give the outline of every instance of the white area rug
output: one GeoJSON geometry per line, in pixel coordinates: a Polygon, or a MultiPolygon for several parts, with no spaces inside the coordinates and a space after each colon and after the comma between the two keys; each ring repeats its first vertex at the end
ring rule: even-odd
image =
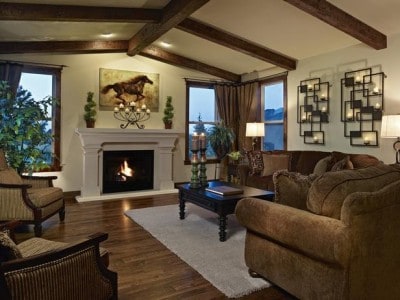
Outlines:
{"type": "Polygon", "coordinates": [[[203,276],[207,280],[228,297],[233,298],[239,297],[270,286],[268,282],[262,279],[250,277],[244,261],[244,248],[245,230],[237,221],[234,215],[228,215],[227,236],[227,241],[220,243],[218,232],[218,216],[206,210],[186,202],[186,216],[184,220],[179,220],[179,205],[173,205],[129,210],[124,213],[140,225],[203,276]]]}

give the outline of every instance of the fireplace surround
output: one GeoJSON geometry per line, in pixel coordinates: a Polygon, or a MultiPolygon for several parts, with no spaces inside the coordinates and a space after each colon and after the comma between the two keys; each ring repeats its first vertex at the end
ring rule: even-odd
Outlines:
{"type": "Polygon", "coordinates": [[[74,131],[78,134],[81,142],[83,153],[83,174],[81,191],[81,195],[77,197],[77,201],[81,202],[88,201],[114,199],[124,197],[130,197],[152,195],[166,193],[175,193],[174,184],[172,174],[173,152],[175,147],[175,143],[181,132],[176,130],[152,129],[122,129],[100,128],[78,128],[74,131]],[[112,151],[131,151],[135,150],[140,151],[144,150],[153,151],[154,155],[154,165],[153,188],[149,190],[129,191],[118,193],[103,193],[103,156],[105,152],[112,151]]]}

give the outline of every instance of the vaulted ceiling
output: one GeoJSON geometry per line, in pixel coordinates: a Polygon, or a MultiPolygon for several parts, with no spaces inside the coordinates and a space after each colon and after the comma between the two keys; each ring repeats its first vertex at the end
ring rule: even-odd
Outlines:
{"type": "Polygon", "coordinates": [[[387,48],[387,36],[400,33],[400,24],[397,20],[400,9],[400,0],[367,0],[361,1],[333,0],[329,1],[319,0],[142,0],[135,1],[127,0],[106,1],[100,0],[60,0],[56,1],[38,0],[10,1],[0,3],[0,54],[23,53],[100,53],[121,52],[131,56],[140,55],[181,67],[193,69],[231,81],[240,81],[241,75],[255,71],[263,71],[275,67],[287,70],[294,70],[298,60],[358,44],[378,50],[387,48]],[[163,42],[169,44],[168,49],[161,46],[163,42]]]}

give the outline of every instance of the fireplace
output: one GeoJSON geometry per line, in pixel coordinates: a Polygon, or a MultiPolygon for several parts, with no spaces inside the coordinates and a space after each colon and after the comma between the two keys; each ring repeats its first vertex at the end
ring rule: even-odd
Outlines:
{"type": "MultiPolygon", "coordinates": [[[[135,129],[93,128],[77,128],[76,132],[79,136],[82,146],[83,153],[82,180],[81,195],[75,198],[80,202],[102,200],[117,199],[123,197],[136,197],[154,195],[169,193],[175,193],[178,191],[174,188],[173,173],[173,151],[175,148],[175,143],[179,136],[182,132],[172,129],[167,130],[161,129],[145,129],[141,130],[135,129]],[[134,151],[148,150],[153,153],[153,188],[145,190],[133,191],[128,191],[119,193],[115,192],[104,193],[103,182],[103,155],[108,152],[119,151],[134,151]]],[[[133,163],[135,162],[128,162],[128,166],[133,163]]]]}
{"type": "Polygon", "coordinates": [[[154,150],[130,150],[128,151],[105,151],[103,154],[103,193],[112,193],[132,191],[149,190],[153,189],[154,183],[154,150]]]}

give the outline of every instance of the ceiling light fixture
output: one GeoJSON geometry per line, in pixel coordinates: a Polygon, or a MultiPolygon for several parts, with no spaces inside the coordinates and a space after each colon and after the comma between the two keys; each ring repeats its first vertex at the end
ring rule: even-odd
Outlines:
{"type": "Polygon", "coordinates": [[[102,37],[109,38],[114,35],[112,34],[114,33],[109,32],[105,32],[101,34],[102,37]]]}
{"type": "Polygon", "coordinates": [[[165,48],[169,48],[173,45],[169,42],[165,41],[162,41],[161,40],[160,45],[165,48]]]}

